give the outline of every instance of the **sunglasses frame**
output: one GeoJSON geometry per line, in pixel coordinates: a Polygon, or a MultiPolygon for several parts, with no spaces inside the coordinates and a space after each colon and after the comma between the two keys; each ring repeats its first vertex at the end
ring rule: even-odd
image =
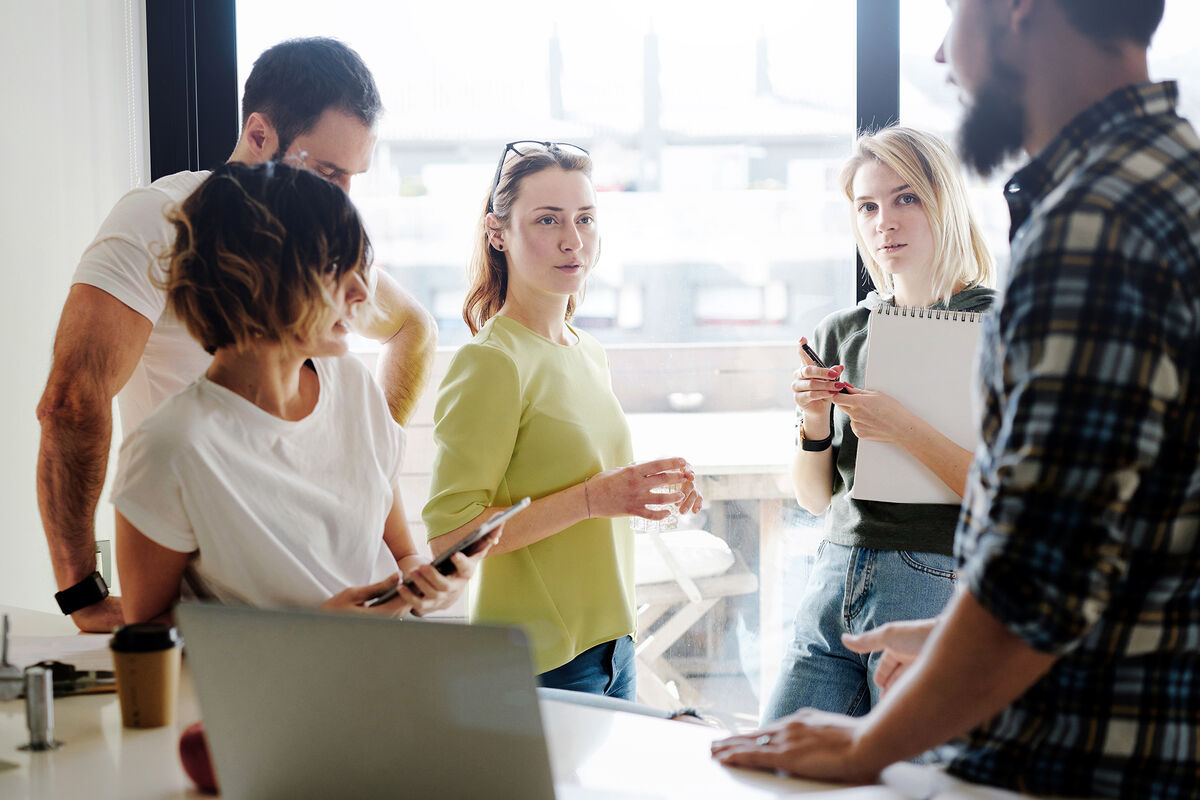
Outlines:
{"type": "Polygon", "coordinates": [[[494,212],[492,199],[498,187],[509,152],[515,153],[519,156],[530,155],[520,151],[517,146],[525,144],[538,145],[549,151],[562,147],[571,147],[590,157],[589,151],[581,146],[566,142],[554,142],[531,140],[518,140],[507,143],[498,162],[488,199],[488,213],[494,212]]]}

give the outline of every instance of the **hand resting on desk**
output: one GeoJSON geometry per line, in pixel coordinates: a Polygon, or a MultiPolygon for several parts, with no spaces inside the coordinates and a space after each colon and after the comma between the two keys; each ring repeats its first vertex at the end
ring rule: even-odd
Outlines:
{"type": "Polygon", "coordinates": [[[859,748],[859,737],[863,719],[810,709],[802,709],[758,731],[714,741],[711,746],[712,756],[725,766],[780,770],[812,779],[868,783],[875,782],[885,764],[866,764],[859,748]]]}
{"type": "MultiPolygon", "coordinates": [[[[711,755],[724,765],[781,770],[810,778],[874,782],[885,765],[867,762],[858,744],[864,718],[847,716],[810,709],[802,709],[763,729],[713,742],[711,755]]],[[[884,651],[874,676],[878,685],[886,692],[915,660],[939,620],[935,618],[890,623],[859,635],[843,634],[842,640],[848,649],[862,654],[884,651]]]]}

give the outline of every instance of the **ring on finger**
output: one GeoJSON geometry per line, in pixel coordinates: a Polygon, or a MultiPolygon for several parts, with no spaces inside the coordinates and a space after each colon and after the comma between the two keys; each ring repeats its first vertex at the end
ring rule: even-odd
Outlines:
{"type": "Polygon", "coordinates": [[[755,743],[760,746],[763,746],[771,743],[771,734],[762,734],[755,739],[755,743]]]}

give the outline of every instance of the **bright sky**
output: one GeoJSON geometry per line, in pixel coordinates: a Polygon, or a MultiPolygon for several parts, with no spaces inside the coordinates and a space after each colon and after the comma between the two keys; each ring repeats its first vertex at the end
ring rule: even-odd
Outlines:
{"type": "MultiPolygon", "coordinates": [[[[621,129],[636,129],[641,119],[643,38],[649,30],[658,34],[665,113],[685,114],[687,127],[704,127],[706,116],[717,126],[724,114],[736,113],[754,95],[757,40],[766,35],[772,84],[776,94],[842,115],[853,114],[855,3],[850,0],[744,0],[734,4],[699,4],[691,0],[611,0],[603,5],[514,1],[448,0],[444,2],[395,2],[391,0],[238,0],[239,73],[243,79],[256,55],[281,39],[304,35],[330,35],[344,40],[360,52],[377,77],[386,107],[407,111],[384,121],[385,135],[417,135],[429,129],[453,131],[491,121],[506,132],[504,121],[547,117],[547,41],[557,29],[563,54],[564,101],[568,116],[585,123],[600,121],[621,129]]],[[[953,90],[941,87],[945,70],[931,63],[950,16],[944,0],[901,0],[902,46],[907,82],[921,87],[909,108],[930,127],[948,129],[957,113],[953,90]]],[[[1200,57],[1193,33],[1200,28],[1200,4],[1192,0],[1168,0],[1166,15],[1152,50],[1152,66],[1196,62],[1194,74],[1200,76],[1200,57]]]]}
{"type": "Polygon", "coordinates": [[[636,124],[641,119],[643,39],[648,30],[658,34],[664,98],[676,107],[709,109],[718,118],[729,101],[753,95],[755,84],[755,47],[761,34],[769,40],[772,85],[779,95],[853,113],[854,3],[748,0],[713,11],[683,0],[614,0],[601,6],[563,3],[491,2],[394,3],[377,0],[295,0],[284,5],[275,0],[238,0],[239,73],[243,79],[256,55],[279,40],[300,35],[332,35],[358,49],[377,77],[386,106],[437,115],[546,114],[547,41],[557,29],[563,54],[564,101],[569,114],[636,124]],[[829,64],[844,64],[845,68],[830,70],[829,64]]]}

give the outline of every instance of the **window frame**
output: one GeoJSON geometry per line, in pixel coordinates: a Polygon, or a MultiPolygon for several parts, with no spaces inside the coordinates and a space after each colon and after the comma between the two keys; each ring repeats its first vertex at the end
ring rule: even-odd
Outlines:
{"type": "Polygon", "coordinates": [[[226,160],[236,143],[240,127],[238,119],[239,92],[236,56],[236,0],[146,0],[145,5],[150,162],[151,180],[180,171],[210,168],[226,160]]]}

